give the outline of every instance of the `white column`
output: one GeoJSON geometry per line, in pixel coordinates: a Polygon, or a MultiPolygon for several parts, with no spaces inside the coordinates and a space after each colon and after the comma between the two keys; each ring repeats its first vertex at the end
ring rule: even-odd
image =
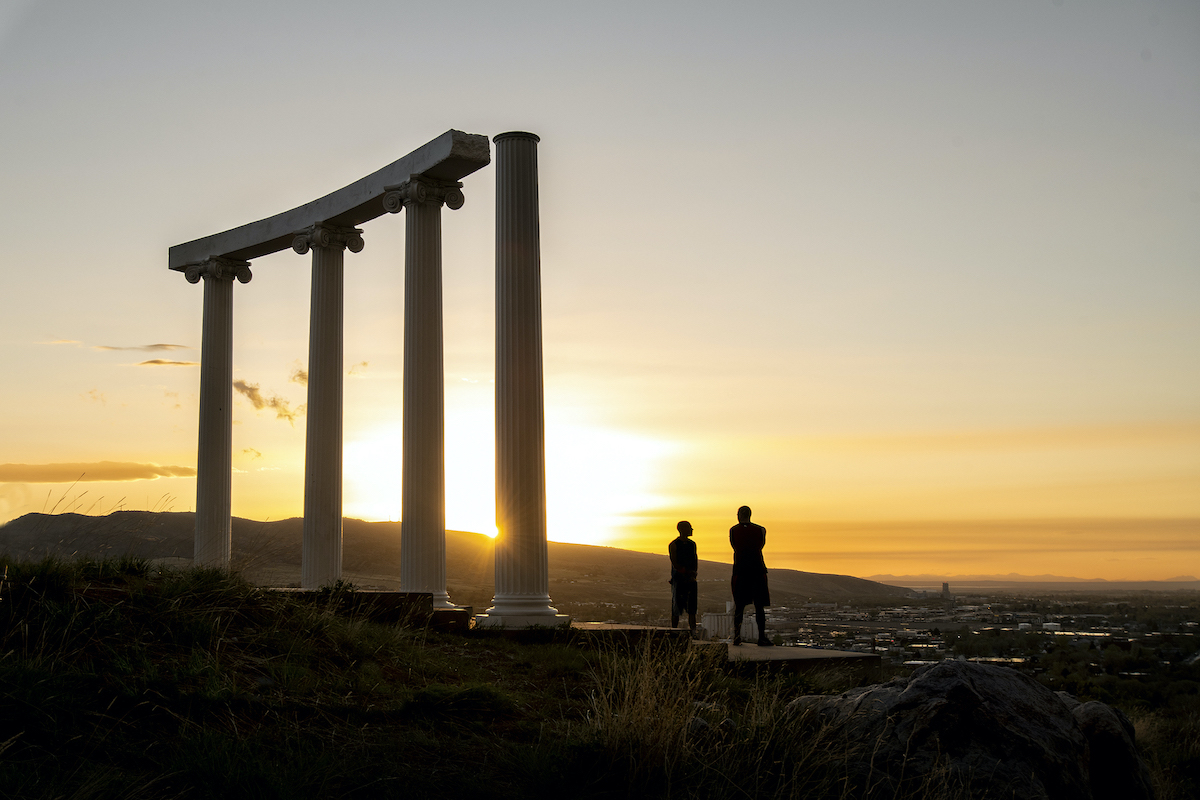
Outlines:
{"type": "Polygon", "coordinates": [[[556,612],[548,593],[540,281],[540,245],[536,134],[511,131],[494,137],[496,150],[496,493],[498,534],[495,540],[495,594],[493,607],[476,618],[479,626],[515,628],[569,624],[569,618],[556,612]]]}
{"type": "Polygon", "coordinates": [[[414,176],[385,196],[384,205],[389,211],[398,212],[402,206],[406,212],[402,453],[402,499],[400,583],[403,591],[432,593],[434,608],[454,608],[446,589],[445,542],[444,400],[441,211],[443,202],[454,210],[464,205],[460,185],[414,176]]]}
{"type": "Polygon", "coordinates": [[[211,258],[185,268],[185,277],[191,283],[204,282],[200,388],[200,407],[197,461],[197,487],[194,565],[229,568],[231,551],[232,355],[232,287],[235,276],[243,285],[252,278],[248,262],[217,258],[211,258]]]}
{"type": "Polygon", "coordinates": [[[358,253],[364,248],[360,229],[318,224],[294,237],[293,248],[300,255],[312,250],[312,267],[304,502],[301,588],[313,589],[334,583],[341,577],[342,558],[343,302],[343,265],[345,248],[358,253]]]}

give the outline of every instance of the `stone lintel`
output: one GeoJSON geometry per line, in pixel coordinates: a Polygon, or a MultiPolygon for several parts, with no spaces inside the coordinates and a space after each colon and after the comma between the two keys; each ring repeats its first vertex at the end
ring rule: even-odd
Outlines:
{"type": "Polygon", "coordinates": [[[190,265],[215,257],[245,261],[290,248],[296,233],[318,223],[352,228],[388,213],[383,200],[388,191],[415,176],[446,183],[456,182],[490,163],[490,145],[487,136],[450,130],[393,163],[341,189],[292,210],[220,233],[174,246],[169,249],[169,269],[183,271],[190,265]]]}

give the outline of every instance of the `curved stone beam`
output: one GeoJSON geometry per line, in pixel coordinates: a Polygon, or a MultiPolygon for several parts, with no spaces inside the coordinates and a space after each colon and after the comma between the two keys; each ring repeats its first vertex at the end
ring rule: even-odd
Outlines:
{"type": "Polygon", "coordinates": [[[385,167],[343,188],[304,205],[271,217],[226,231],[171,247],[169,251],[169,269],[184,271],[188,266],[214,257],[245,261],[290,248],[296,233],[318,223],[352,228],[388,213],[383,201],[387,191],[415,176],[423,176],[437,181],[454,182],[491,163],[488,136],[451,130],[385,167]]]}

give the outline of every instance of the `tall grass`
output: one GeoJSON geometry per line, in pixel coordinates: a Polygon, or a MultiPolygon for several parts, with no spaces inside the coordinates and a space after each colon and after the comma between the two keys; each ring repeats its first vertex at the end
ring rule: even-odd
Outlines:
{"type": "MultiPolygon", "coordinates": [[[[827,798],[831,800],[969,797],[945,768],[895,782],[881,772],[863,771],[875,743],[847,741],[790,703],[798,696],[847,689],[840,674],[747,676],[727,671],[724,648],[668,646],[647,637],[634,646],[600,646],[583,635],[534,646],[498,637],[439,634],[417,625],[381,625],[345,612],[346,585],[331,587],[313,602],[255,587],[231,572],[161,568],[139,559],[22,562],[0,558],[0,798],[171,798],[416,797],[526,798],[531,794],[573,798],[827,798]]],[[[1200,750],[1200,722],[1182,730],[1142,719],[1140,737],[1172,739],[1176,756],[1164,749],[1163,773],[1183,788],[1200,750]]]]}
{"type": "Polygon", "coordinates": [[[1135,727],[1136,739],[1146,755],[1150,768],[1157,800],[1190,800],[1200,795],[1200,715],[1194,712],[1179,714],[1161,711],[1136,713],[1132,719],[1135,727]]]}
{"type": "Polygon", "coordinates": [[[102,561],[0,561],[0,797],[246,797],[347,796],[515,796],[515,786],[528,779],[515,752],[535,747],[541,732],[583,715],[576,684],[588,665],[579,649],[557,644],[529,649],[503,640],[474,641],[411,626],[381,625],[344,612],[346,585],[331,587],[313,601],[257,588],[231,573],[207,569],[171,569],[128,558],[102,561]]]}
{"type": "Polygon", "coordinates": [[[832,800],[899,798],[950,800],[969,797],[962,782],[951,776],[948,767],[897,782],[882,773],[853,767],[869,762],[873,743],[849,741],[808,712],[794,711],[790,703],[801,695],[848,689],[849,674],[830,672],[804,675],[762,674],[745,680],[728,674],[724,648],[694,648],[683,651],[647,640],[635,652],[607,651],[600,656],[594,668],[587,723],[598,745],[611,760],[611,777],[619,777],[626,795],[680,798],[825,798],[832,800]]]}

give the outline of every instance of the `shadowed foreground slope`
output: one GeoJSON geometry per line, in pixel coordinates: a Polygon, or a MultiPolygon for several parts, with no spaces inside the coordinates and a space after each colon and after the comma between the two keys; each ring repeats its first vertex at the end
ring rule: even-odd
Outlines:
{"type": "Polygon", "coordinates": [[[829,748],[808,715],[788,712],[786,702],[838,681],[836,676],[744,680],[726,673],[712,648],[688,648],[683,638],[620,648],[586,634],[561,632],[556,642],[524,646],[504,637],[437,633],[338,616],[336,590],[315,604],[260,589],[229,573],[215,570],[156,568],[141,559],[23,562],[0,559],[0,795],[25,798],[396,798],[655,797],[896,797],[845,783],[844,753],[829,748]]]}
{"type": "MultiPolygon", "coordinates": [[[[150,559],[180,559],[176,565],[188,565],[193,551],[194,513],[181,512],[133,512],[97,516],[27,514],[0,527],[0,552],[28,557],[83,555],[94,557],[130,555],[150,559]]],[[[625,603],[665,610],[669,602],[667,555],[643,553],[614,548],[550,542],[549,549],[551,596],[557,604],[625,603]]],[[[300,576],[302,521],[299,517],[270,523],[233,518],[233,566],[251,580],[264,585],[296,585],[300,576]]],[[[362,587],[399,588],[400,524],[346,519],[344,523],[343,568],[345,578],[362,587]]],[[[453,601],[481,607],[491,602],[494,584],[493,540],[480,534],[447,530],[447,582],[453,601]]],[[[909,596],[909,590],[852,577],[772,568],[771,587],[775,604],[909,596]]],[[[730,564],[700,561],[700,610],[723,611],[729,595],[730,564]]]]}
{"type": "Polygon", "coordinates": [[[644,637],[636,644],[576,631],[559,631],[554,640],[530,645],[487,634],[436,634],[417,627],[376,624],[338,614],[343,588],[319,593],[314,602],[253,586],[230,572],[156,567],[141,559],[24,562],[0,559],[0,796],[26,798],[399,798],[406,797],[473,798],[791,798],[883,800],[1028,797],[1074,800],[1145,799],[1145,780],[1116,780],[1141,769],[1118,716],[1098,702],[1071,708],[1032,680],[1011,670],[949,662],[885,684],[832,696],[821,692],[848,688],[839,675],[743,675],[727,672],[721,648],[689,647],[685,636],[644,637]],[[1011,760],[1012,780],[997,779],[1011,760]]]}

